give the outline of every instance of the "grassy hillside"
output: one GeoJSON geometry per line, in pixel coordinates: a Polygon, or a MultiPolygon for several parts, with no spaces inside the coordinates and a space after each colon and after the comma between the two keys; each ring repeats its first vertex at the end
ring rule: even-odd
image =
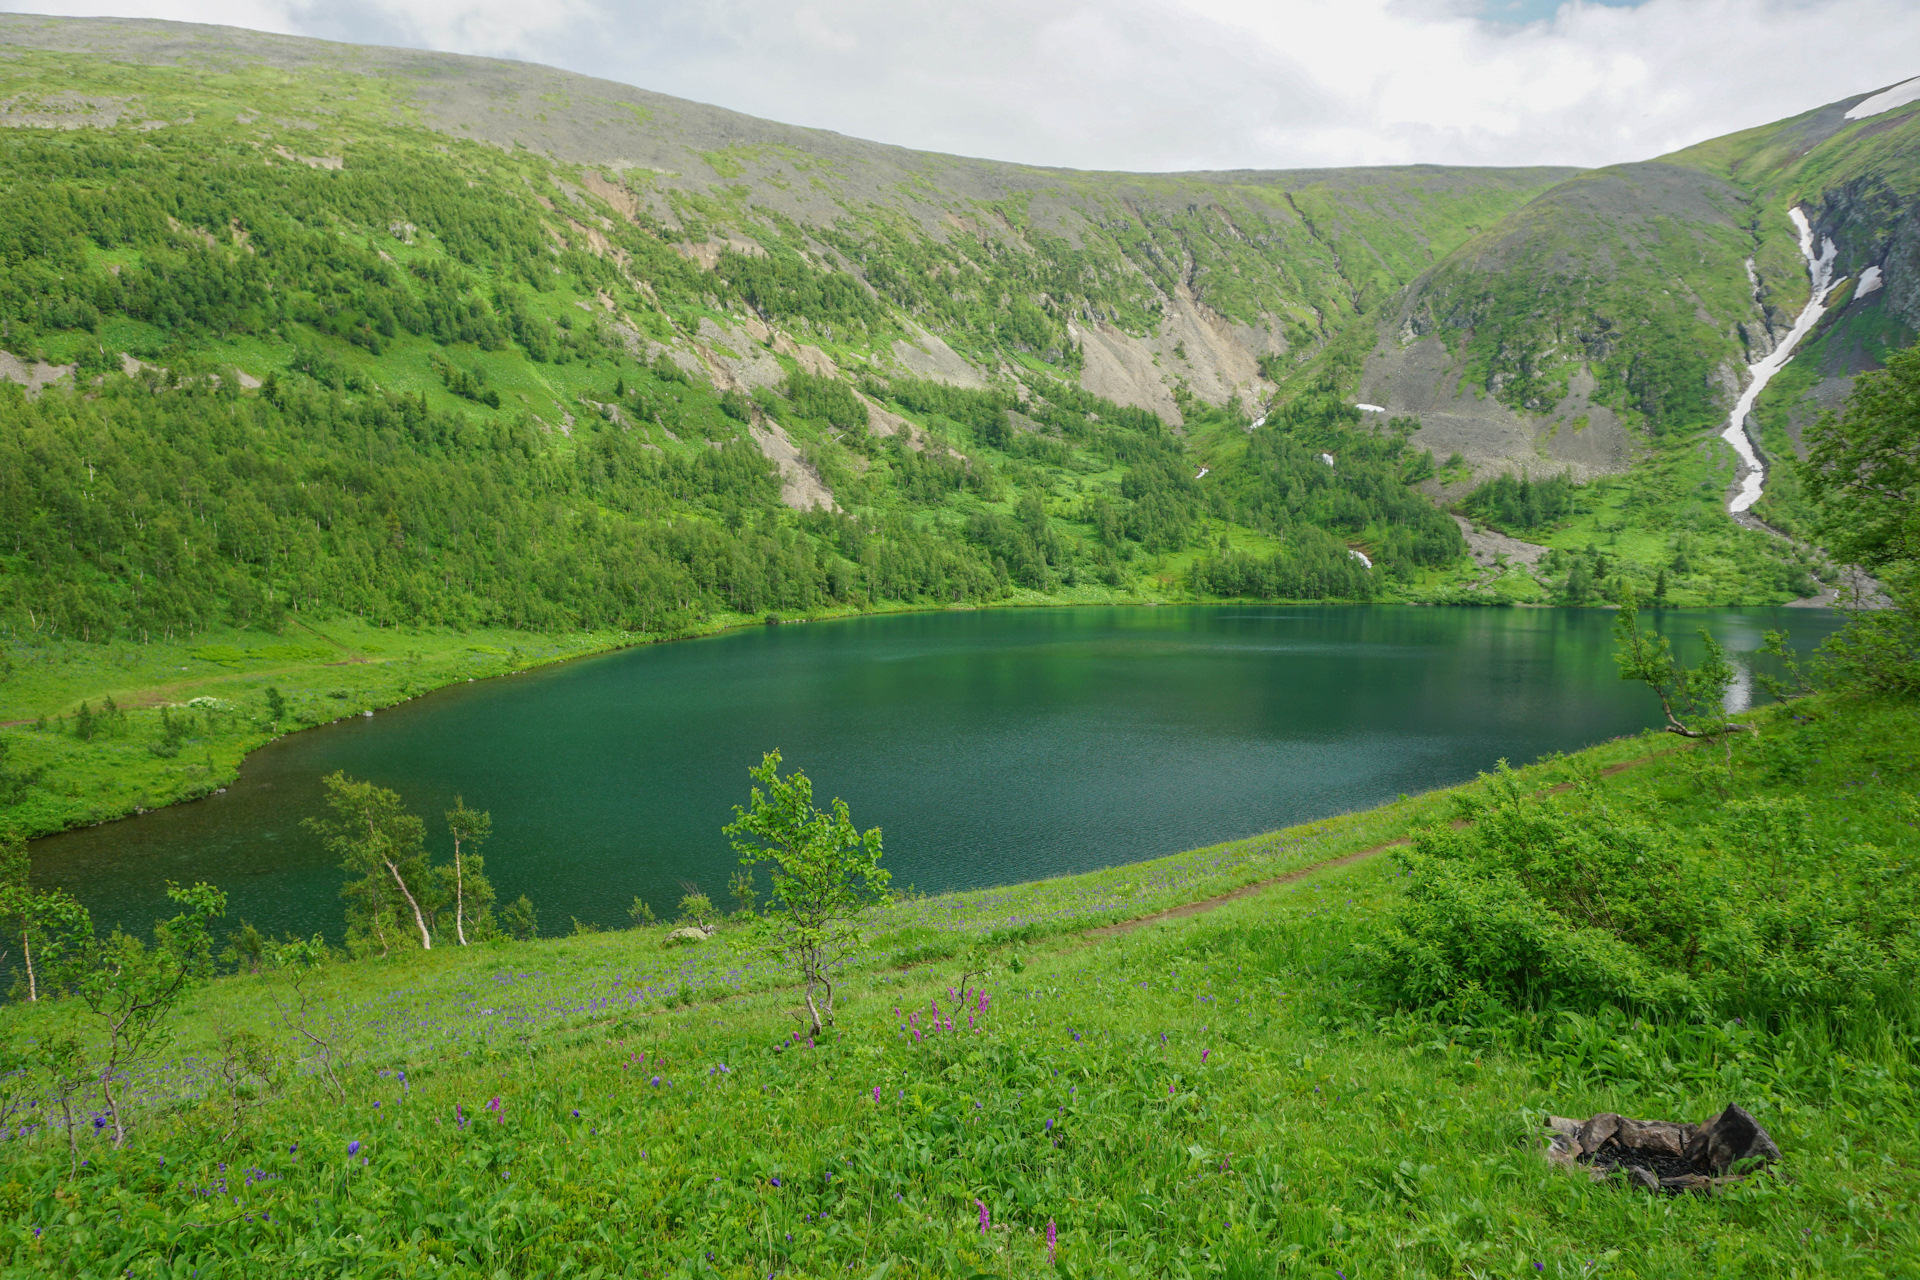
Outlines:
{"type": "MultiPolygon", "coordinates": [[[[228,976],[197,992],[163,1064],[139,1080],[130,1144],[113,1150],[82,1106],[75,1154],[44,1108],[13,1113],[0,1167],[0,1256],[14,1275],[243,1275],[267,1268],[394,1273],[765,1275],[1079,1275],[1497,1275],[1908,1274],[1920,1253],[1911,985],[1916,726],[1912,705],[1829,700],[1775,709],[1732,755],[1648,735],[1520,771],[1512,802],[1484,783],[1356,815],[1092,876],[897,904],[872,924],[870,957],[844,975],[841,1027],[812,1041],[796,1020],[796,994],[733,925],[697,949],[663,948],[658,929],[451,949],[328,966],[304,984],[305,1015],[288,973],[228,976]],[[1584,978],[1519,999],[1486,976],[1437,1004],[1409,994],[1411,968],[1378,963],[1414,938],[1434,947],[1445,896],[1494,872],[1503,823],[1548,824],[1591,856],[1655,859],[1642,878],[1676,877],[1645,899],[1629,877],[1608,881],[1609,926],[1542,862],[1517,881],[1538,897],[1505,945],[1585,946],[1584,978]],[[1665,1198],[1551,1169],[1541,1157],[1546,1114],[1708,1118],[1732,1099],[1751,1109],[1786,1153],[1781,1166],[1710,1197],[1665,1198]],[[1591,986],[1645,965],[1646,1002],[1589,1005],[1591,986]],[[959,999],[962,952],[979,943],[991,971],[959,999]],[[1660,948],[1671,927],[1705,930],[1693,959],[1660,948]],[[301,1021],[325,1040],[336,1086],[294,1029],[301,1021]],[[1770,900],[1798,923],[1777,935],[1770,900]],[[1844,956],[1843,984],[1818,979],[1844,956]]],[[[71,1002],[0,1009],[8,1044],[87,1027],[71,1002]]]]}

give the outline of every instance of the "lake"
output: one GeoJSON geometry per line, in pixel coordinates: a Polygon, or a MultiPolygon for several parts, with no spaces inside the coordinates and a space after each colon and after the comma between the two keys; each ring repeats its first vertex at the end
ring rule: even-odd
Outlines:
{"type": "MultiPolygon", "coordinates": [[[[381,713],[295,734],[254,753],[226,794],[34,843],[34,881],[71,889],[106,923],[143,930],[166,909],[164,882],[208,879],[231,894],[230,916],[274,932],[342,934],[341,875],[299,822],[320,809],[320,777],[338,769],[394,789],[427,820],[437,852],[450,851],[440,816],[458,794],[495,820],[485,862],[503,901],[530,894],[549,933],[580,921],[622,925],[636,893],[665,915],[691,880],[721,903],[734,860],[720,829],[748,793],[747,769],[772,747],[814,779],[817,803],[843,796],[860,827],[881,826],[895,885],[933,891],[1029,880],[1148,858],[1358,808],[1469,779],[1504,757],[1518,764],[1655,725],[1658,705],[1646,688],[1619,680],[1612,657],[1612,613],[1598,610],[1212,606],[948,611],[756,628],[693,641],[649,646],[435,693],[381,713]]],[[[1690,660],[1703,622],[1735,655],[1752,655],[1765,629],[1784,629],[1804,651],[1838,625],[1829,611],[1748,609],[1647,614],[1690,660]]]]}

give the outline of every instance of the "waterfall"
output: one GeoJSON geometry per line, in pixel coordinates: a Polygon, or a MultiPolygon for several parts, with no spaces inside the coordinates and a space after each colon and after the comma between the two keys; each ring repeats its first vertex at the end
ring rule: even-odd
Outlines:
{"type": "Polygon", "coordinates": [[[1790,360],[1794,349],[1825,313],[1827,299],[1833,287],[1833,268],[1838,252],[1831,238],[1822,238],[1818,255],[1815,251],[1813,231],[1804,212],[1796,206],[1787,213],[1799,233],[1800,246],[1808,268],[1812,289],[1809,301],[1796,318],[1791,330],[1766,356],[1749,366],[1750,381],[1736,404],[1721,435],[1734,449],[1742,462],[1738,490],[1728,503],[1729,513],[1737,514],[1746,511],[1761,497],[1767,470],[1745,425],[1758,397],[1773,376],[1790,360]]]}

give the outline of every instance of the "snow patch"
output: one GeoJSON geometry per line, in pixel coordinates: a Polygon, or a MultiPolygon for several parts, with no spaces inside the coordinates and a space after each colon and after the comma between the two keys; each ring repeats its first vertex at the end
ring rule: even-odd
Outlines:
{"type": "Polygon", "coordinates": [[[1388,411],[1384,407],[1366,403],[1356,403],[1354,407],[1364,412],[1377,413],[1384,413],[1388,411]]]}
{"type": "Polygon", "coordinates": [[[1859,120],[1920,100],[1920,77],[1916,77],[1865,99],[1844,113],[1847,120],[1859,120]]]}
{"type": "Polygon", "coordinates": [[[1790,331],[1767,356],[1749,366],[1750,379],[1721,434],[1738,455],[1742,465],[1738,491],[1729,502],[1728,510],[1735,514],[1748,510],[1761,496],[1767,471],[1745,426],[1757,398],[1774,375],[1789,361],[1796,346],[1814,327],[1826,310],[1826,301],[1832,289],[1837,248],[1831,238],[1822,238],[1820,250],[1816,255],[1812,228],[1804,212],[1797,206],[1787,212],[1796,228],[1812,285],[1811,297],[1790,331]]]}
{"type": "Polygon", "coordinates": [[[1854,295],[1856,299],[1864,297],[1882,287],[1882,275],[1881,268],[1877,265],[1871,265],[1864,269],[1861,274],[1854,295]]]}

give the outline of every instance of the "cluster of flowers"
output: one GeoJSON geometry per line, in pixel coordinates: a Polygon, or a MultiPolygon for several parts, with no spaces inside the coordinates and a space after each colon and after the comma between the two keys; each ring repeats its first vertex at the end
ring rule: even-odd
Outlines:
{"type": "MultiPolygon", "coordinates": [[[[976,1021],[976,1015],[983,1019],[989,1008],[991,996],[983,989],[977,992],[977,999],[972,1010],[967,1010],[964,1001],[949,987],[946,994],[958,1003],[955,1011],[966,1018],[967,1027],[977,1033],[981,1028],[976,1021]]],[[[952,1016],[941,1012],[936,998],[929,998],[930,1015],[927,1025],[928,1033],[955,1032],[957,1028],[952,1016]]],[[[922,1040],[920,1013],[916,1010],[903,1013],[897,1005],[894,1010],[895,1016],[907,1019],[900,1025],[901,1032],[911,1037],[916,1044],[922,1040]]]]}

